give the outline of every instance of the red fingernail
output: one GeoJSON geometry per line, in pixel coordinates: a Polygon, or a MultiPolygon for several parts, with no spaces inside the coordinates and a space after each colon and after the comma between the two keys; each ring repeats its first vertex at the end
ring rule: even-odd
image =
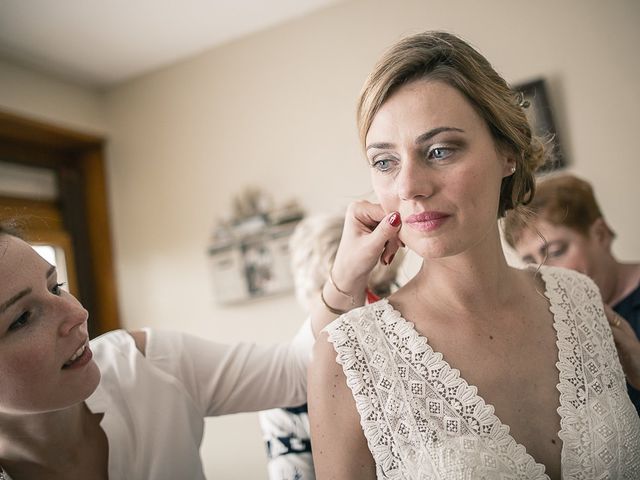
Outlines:
{"type": "Polygon", "coordinates": [[[389,223],[394,227],[396,227],[400,225],[401,221],[400,215],[398,212],[394,212],[389,218],[389,223]]]}

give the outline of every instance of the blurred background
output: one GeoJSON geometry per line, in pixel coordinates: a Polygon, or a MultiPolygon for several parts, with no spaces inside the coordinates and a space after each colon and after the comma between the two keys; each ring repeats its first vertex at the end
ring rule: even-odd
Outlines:
{"type": "MultiPolygon", "coordinates": [[[[50,245],[66,258],[70,288],[82,297],[95,319],[94,333],[118,327],[133,329],[145,326],[182,330],[221,341],[287,341],[305,318],[291,291],[228,304],[216,301],[210,251],[215,228],[229,219],[236,195],[251,185],[267,192],[274,206],[293,201],[306,213],[340,213],[351,200],[371,197],[367,164],[360,151],[355,124],[355,102],[361,86],[382,51],[404,35],[432,28],[455,32],[475,45],[513,85],[543,78],[568,169],[592,182],[606,218],[618,234],[613,251],[622,260],[640,259],[637,182],[640,174],[638,147],[640,54],[640,4],[634,0],[541,0],[534,2],[519,0],[301,0],[185,1],[5,0],[0,3],[0,208],[41,219],[29,232],[35,244],[50,245]]],[[[202,450],[207,477],[266,479],[266,458],[255,413],[209,420],[202,450]]]]}

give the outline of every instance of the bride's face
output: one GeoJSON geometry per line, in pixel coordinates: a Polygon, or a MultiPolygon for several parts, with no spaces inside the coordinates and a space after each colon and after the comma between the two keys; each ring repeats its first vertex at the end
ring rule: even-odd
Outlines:
{"type": "Polygon", "coordinates": [[[379,200],[386,212],[399,211],[403,221],[400,239],[410,248],[425,258],[437,258],[458,254],[480,243],[488,234],[497,234],[497,212],[502,178],[512,173],[513,160],[500,153],[486,123],[477,113],[469,102],[457,89],[439,81],[417,80],[400,88],[387,99],[375,116],[366,137],[366,150],[371,169],[372,183],[379,200]]]}
{"type": "Polygon", "coordinates": [[[92,361],[89,349],[81,350],[88,343],[87,312],[73,296],[62,290],[57,282],[55,269],[37,254],[28,244],[10,235],[0,235],[0,413],[36,413],[61,409],[83,401],[95,390],[101,377],[96,364],[92,361]]]}

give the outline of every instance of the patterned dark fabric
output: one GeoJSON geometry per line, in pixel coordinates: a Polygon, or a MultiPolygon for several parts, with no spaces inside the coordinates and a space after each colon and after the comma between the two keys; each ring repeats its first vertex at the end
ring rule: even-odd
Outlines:
{"type": "Polygon", "coordinates": [[[266,445],[269,458],[272,458],[293,453],[296,454],[308,452],[309,454],[311,451],[311,444],[310,440],[299,439],[299,438],[292,436],[287,437],[278,437],[274,440],[267,440],[266,445]],[[276,440],[278,443],[278,453],[274,455],[275,444],[276,440]]]}
{"type": "Polygon", "coordinates": [[[278,409],[260,412],[260,422],[264,436],[268,459],[268,476],[270,480],[315,480],[313,461],[311,451],[311,444],[309,432],[308,411],[307,403],[297,407],[278,409]]]}
{"type": "MultiPolygon", "coordinates": [[[[637,336],[640,338],[640,284],[635,290],[613,307],[614,311],[627,320],[631,325],[637,336]]],[[[640,416],[640,391],[629,385],[627,385],[630,398],[640,416]]]]}

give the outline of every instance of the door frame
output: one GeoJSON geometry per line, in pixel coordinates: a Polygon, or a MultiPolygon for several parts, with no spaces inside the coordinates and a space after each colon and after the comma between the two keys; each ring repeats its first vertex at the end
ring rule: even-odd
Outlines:
{"type": "Polygon", "coordinates": [[[104,138],[31,119],[0,110],[0,159],[12,163],[50,168],[56,172],[59,186],[59,205],[65,230],[69,232],[74,252],[79,299],[90,313],[90,328],[92,337],[120,327],[114,266],[105,165],[104,138]]]}

